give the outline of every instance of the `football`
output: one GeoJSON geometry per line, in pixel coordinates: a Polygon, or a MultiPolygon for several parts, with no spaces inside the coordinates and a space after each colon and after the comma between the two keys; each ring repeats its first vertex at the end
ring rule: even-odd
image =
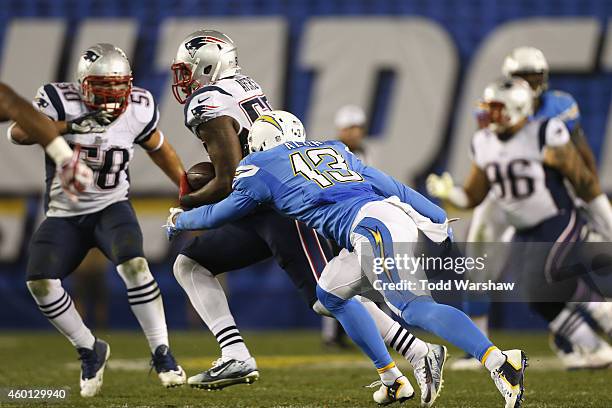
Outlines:
{"type": "Polygon", "coordinates": [[[210,162],[201,162],[192,166],[187,172],[187,179],[190,186],[194,191],[198,190],[204,186],[212,180],[215,176],[214,165],[210,162]]]}

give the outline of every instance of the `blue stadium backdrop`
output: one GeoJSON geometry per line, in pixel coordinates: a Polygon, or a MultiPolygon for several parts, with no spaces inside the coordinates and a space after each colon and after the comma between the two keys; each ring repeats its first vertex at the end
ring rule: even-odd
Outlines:
{"type": "MultiPolygon", "coordinates": [[[[43,82],[72,80],[75,59],[88,42],[113,40],[125,48],[133,63],[136,85],[151,89],[161,107],[162,127],[188,165],[204,159],[201,149],[182,126],[181,109],[172,99],[169,89],[169,67],[180,38],[195,27],[209,27],[228,32],[237,42],[241,66],[267,89],[274,106],[291,110],[305,121],[311,138],[333,138],[333,114],[344,102],[363,105],[370,117],[369,131],[375,164],[418,187],[427,171],[449,169],[461,175],[467,163],[467,142],[473,129],[472,104],[486,83],[498,75],[502,57],[515,45],[532,44],[542,48],[552,64],[551,86],[572,93],[580,105],[583,127],[598,157],[605,187],[612,191],[612,148],[603,142],[611,131],[610,94],[612,87],[612,27],[608,23],[612,2],[604,0],[328,0],[306,1],[273,0],[211,1],[180,0],[1,0],[0,5],[0,78],[30,97],[43,82]]],[[[0,328],[48,327],[24,287],[24,271],[28,239],[41,217],[42,157],[38,149],[13,147],[2,136],[0,148],[0,328]]],[[[134,202],[144,230],[151,265],[162,289],[170,328],[185,328],[194,321],[185,297],[172,276],[171,265],[181,241],[168,247],[159,228],[167,208],[173,203],[173,187],[140,156],[132,165],[134,202]]],[[[286,277],[270,262],[227,276],[226,285],[238,323],[245,328],[279,328],[315,326],[319,319],[303,305],[286,277]]],[[[71,280],[73,290],[81,294],[90,320],[98,319],[112,327],[134,327],[120,279],[109,265],[102,265],[104,273],[71,280]],[[101,306],[88,305],[87,294],[95,293],[101,306]]],[[[523,327],[539,327],[542,323],[524,311],[523,327]]],[[[504,308],[497,307],[494,316],[497,325],[506,326],[504,308]]]]}

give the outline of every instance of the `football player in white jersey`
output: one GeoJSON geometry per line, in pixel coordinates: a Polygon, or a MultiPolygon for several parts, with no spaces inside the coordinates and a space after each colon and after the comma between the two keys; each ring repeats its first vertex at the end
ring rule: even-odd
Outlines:
{"type": "MultiPolygon", "coordinates": [[[[526,80],[534,92],[534,105],[531,120],[556,117],[564,122],[570,133],[571,141],[576,147],[582,159],[593,174],[597,175],[596,162],[580,124],[580,113],[577,103],[571,95],[561,91],[548,89],[549,65],[542,51],[534,47],[522,46],[514,49],[504,59],[501,71],[505,77],[518,77],[526,80]]],[[[509,224],[502,209],[490,194],[483,202],[474,209],[466,241],[470,242],[509,242],[515,230],[509,224]]],[[[550,345],[568,369],[591,367],[594,362],[582,349],[573,347],[567,339],[571,333],[572,325],[562,325],[563,331],[551,333],[550,345]]],[[[604,302],[572,302],[567,305],[567,317],[571,320],[578,319],[584,321],[587,314],[605,332],[612,338],[612,304],[604,302]]],[[[488,315],[490,303],[487,296],[481,296],[477,299],[464,301],[464,309],[481,329],[486,333],[488,329],[488,315]]],[[[469,357],[455,360],[450,366],[451,369],[476,369],[480,367],[479,362],[469,357]]],[[[445,174],[441,180],[433,176],[428,180],[431,187],[441,191],[453,183],[450,175],[445,174]],[[432,186],[436,180],[445,181],[437,187],[432,186]],[[446,183],[446,187],[441,186],[446,183]]],[[[486,113],[478,108],[475,115],[479,118],[479,127],[486,127],[486,113]]],[[[490,268],[498,273],[500,268],[490,268]]],[[[584,206],[577,198],[577,205],[584,206]]],[[[498,261],[503,261],[501,253],[498,261]]],[[[478,249],[479,244],[472,247],[478,249]]],[[[589,239],[595,235],[591,233],[589,239]]]]}
{"type": "MultiPolygon", "coordinates": [[[[161,293],[144,257],[141,230],[128,197],[129,184],[128,165],[133,156],[135,143],[144,148],[155,163],[178,185],[184,171],[182,164],[172,147],[157,128],[159,113],[153,96],[145,89],[133,87],[130,63],[122,50],[110,44],[100,43],[88,48],[79,58],[77,82],[46,84],[40,88],[34,102],[35,107],[53,121],[57,130],[68,143],[80,149],[80,157],[93,171],[93,183],[85,187],[76,202],[63,190],[53,161],[46,156],[46,190],[45,203],[46,217],[32,238],[27,268],[27,285],[40,310],[77,349],[81,362],[80,388],[82,397],[95,396],[101,389],[105,364],[110,355],[110,345],[94,336],[84,324],[70,297],[62,286],[62,280],[76,268],[91,248],[97,247],[113,262],[126,286],[130,305],[149,343],[153,364],[163,385],[168,387],[184,384],[187,377],[170,352],[161,293]]],[[[18,124],[10,130],[10,138],[17,144],[31,144],[34,140],[27,129],[18,124]]]]}
{"type": "MultiPolygon", "coordinates": [[[[282,216],[269,208],[262,208],[252,214],[237,221],[203,233],[186,246],[180,253],[174,265],[174,275],[188,295],[195,309],[217,339],[222,355],[209,369],[187,380],[191,386],[208,389],[219,389],[231,385],[256,381],[259,375],[255,361],[250,354],[230,312],[225,295],[215,275],[248,266],[271,257],[285,270],[309,306],[319,313],[328,313],[316,299],[316,282],[331,256],[330,250],[317,233],[303,224],[282,216]]],[[[172,68],[174,77],[173,92],[177,100],[184,105],[185,124],[203,143],[210,156],[215,169],[215,178],[199,190],[191,192],[181,188],[181,206],[188,208],[218,202],[230,194],[238,163],[248,152],[248,135],[253,123],[263,113],[271,110],[267,97],[255,80],[240,73],[235,43],[226,35],[215,30],[199,30],[189,35],[180,44],[172,68]]],[[[369,301],[365,306],[373,317],[384,340],[413,364],[425,406],[431,406],[438,395],[442,382],[441,373],[446,357],[446,349],[438,345],[429,345],[414,336],[369,301]]]]}
{"type": "MultiPolygon", "coordinates": [[[[527,82],[519,78],[511,78],[498,81],[486,87],[483,98],[485,111],[488,116],[488,126],[476,132],[472,141],[472,169],[463,187],[452,187],[449,193],[440,195],[441,189],[433,188],[430,179],[430,193],[463,208],[474,208],[488,196],[501,208],[507,221],[516,231],[513,238],[515,242],[581,242],[580,230],[584,223],[563,180],[568,180],[579,198],[583,200],[597,232],[608,239],[612,238],[612,210],[606,196],[602,193],[596,176],[588,167],[571,139],[567,128],[559,118],[528,120],[533,114],[533,91],[527,82]]],[[[612,364],[612,350],[608,344],[596,335],[585,321],[575,316],[569,322],[568,340],[575,346],[587,351],[590,367],[600,367],[612,364]]],[[[575,293],[577,285],[576,280],[567,280],[564,302],[531,302],[532,307],[546,319],[552,332],[556,332],[566,326],[571,311],[565,306],[575,293]]],[[[542,290],[559,277],[553,276],[567,254],[560,254],[557,246],[544,253],[514,257],[528,260],[527,265],[531,275],[544,277],[542,290]]]]}

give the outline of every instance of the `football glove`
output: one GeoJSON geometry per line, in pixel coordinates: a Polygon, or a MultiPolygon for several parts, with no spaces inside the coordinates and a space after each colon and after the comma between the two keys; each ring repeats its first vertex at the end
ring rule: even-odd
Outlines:
{"type": "Polygon", "coordinates": [[[454,186],[454,182],[449,172],[445,172],[440,176],[435,174],[431,174],[427,177],[426,182],[426,188],[429,195],[437,198],[445,200],[449,198],[450,193],[454,186]]]}
{"type": "Polygon", "coordinates": [[[185,195],[186,195],[192,192],[192,188],[189,184],[186,171],[185,171],[181,177],[179,185],[179,200],[185,195]]]}
{"type": "Polygon", "coordinates": [[[103,133],[107,129],[104,127],[112,122],[112,116],[109,112],[102,110],[98,110],[85,114],[66,123],[68,133],[78,134],[99,133],[103,133]]]}
{"type": "Polygon", "coordinates": [[[176,228],[176,222],[180,214],[184,212],[184,210],[180,208],[170,208],[169,211],[170,213],[165,223],[162,227],[165,229],[168,240],[170,241],[176,237],[181,231],[176,228]]]}
{"type": "Polygon", "coordinates": [[[74,149],[72,157],[65,160],[58,168],[58,174],[62,188],[68,197],[73,202],[78,201],[78,194],[84,191],[89,186],[93,184],[93,172],[79,157],[81,148],[78,144],[74,149]]]}

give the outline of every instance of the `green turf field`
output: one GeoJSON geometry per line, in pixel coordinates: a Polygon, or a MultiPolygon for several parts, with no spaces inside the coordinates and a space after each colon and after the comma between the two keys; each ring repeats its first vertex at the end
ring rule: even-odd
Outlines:
{"type": "MultiPolygon", "coordinates": [[[[29,388],[70,387],[71,396],[66,400],[53,403],[7,402],[6,398],[0,400],[0,407],[41,406],[60,407],[218,407],[376,407],[371,398],[372,389],[363,387],[378,378],[368,361],[355,350],[342,352],[326,350],[320,345],[318,334],[314,332],[293,331],[288,332],[243,333],[260,366],[261,380],[252,386],[240,385],[215,392],[203,391],[186,387],[166,390],[159,385],[155,373],[148,374],[148,361],[145,340],[135,332],[97,333],[111,344],[112,354],[105,376],[105,382],[102,394],[92,399],[82,399],[78,394],[79,367],[76,354],[64,338],[53,332],[19,333],[0,333],[0,387],[29,388]]],[[[493,338],[501,347],[522,346],[530,357],[530,366],[527,372],[525,407],[612,407],[612,369],[589,372],[563,372],[547,348],[545,334],[496,333],[493,338]]],[[[502,401],[487,373],[483,370],[476,373],[445,371],[445,386],[437,407],[503,407],[502,401]]],[[[174,353],[189,375],[207,367],[216,357],[217,347],[211,335],[204,332],[174,332],[171,338],[174,353]]],[[[402,407],[418,407],[417,396],[402,407]]],[[[400,364],[415,386],[408,365],[400,364]]],[[[451,348],[451,355],[460,356],[460,352],[451,348]]]]}

